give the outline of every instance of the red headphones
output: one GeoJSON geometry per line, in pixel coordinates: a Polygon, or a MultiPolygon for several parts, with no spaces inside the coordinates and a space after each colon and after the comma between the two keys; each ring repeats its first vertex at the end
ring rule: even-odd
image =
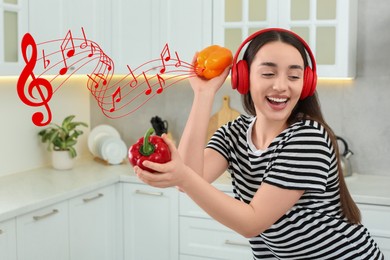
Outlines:
{"type": "Polygon", "coordinates": [[[239,47],[233,59],[233,63],[231,71],[231,80],[232,88],[237,90],[240,94],[247,94],[249,90],[249,70],[247,62],[245,60],[241,60],[237,62],[238,57],[242,48],[249,42],[256,37],[262,34],[270,31],[274,31],[285,32],[289,33],[295,37],[304,45],[305,49],[309,55],[311,62],[312,69],[307,65],[304,71],[304,82],[302,91],[300,99],[302,100],[309,96],[311,96],[314,94],[316,87],[317,79],[315,58],[308,45],[300,36],[288,30],[280,28],[268,28],[259,31],[249,36],[239,47]]]}

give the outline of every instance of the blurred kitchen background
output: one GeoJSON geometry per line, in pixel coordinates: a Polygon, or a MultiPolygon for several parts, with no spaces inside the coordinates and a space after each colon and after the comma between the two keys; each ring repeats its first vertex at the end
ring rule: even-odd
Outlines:
{"type": "MultiPolygon", "coordinates": [[[[386,0],[358,0],[356,76],[353,80],[320,80],[317,88],[325,118],[336,133],[347,141],[354,155],[350,157],[352,163],[353,171],[361,174],[380,175],[390,175],[389,167],[390,149],[390,122],[389,118],[390,106],[390,37],[389,29],[390,23],[390,2],[386,0]]],[[[86,87],[86,78],[79,76],[74,76],[59,91],[53,98],[50,104],[53,112],[53,122],[60,122],[66,115],[75,114],[77,121],[89,122],[90,129],[100,124],[109,124],[117,129],[128,146],[135,142],[151,126],[150,119],[156,115],[168,121],[168,129],[174,139],[179,142],[191,106],[193,94],[187,79],[171,87],[151,100],[144,106],[131,115],[117,119],[110,119],[105,116],[86,87]]],[[[0,138],[0,176],[38,167],[49,164],[49,158],[44,146],[39,142],[37,135],[38,129],[31,121],[31,116],[35,110],[22,103],[17,95],[16,88],[17,76],[0,77],[0,119],[1,123],[0,138]]],[[[223,95],[230,95],[230,106],[234,109],[243,112],[239,93],[231,90],[229,78],[217,96],[213,109],[213,113],[218,111],[221,107],[223,95]]],[[[77,147],[81,156],[90,154],[87,147],[87,134],[82,137],[77,147]]]]}

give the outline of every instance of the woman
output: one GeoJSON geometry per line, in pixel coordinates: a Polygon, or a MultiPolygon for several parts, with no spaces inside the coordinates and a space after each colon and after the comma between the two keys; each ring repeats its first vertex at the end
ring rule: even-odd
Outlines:
{"type": "Polygon", "coordinates": [[[215,94],[222,85],[229,72],[229,68],[220,76],[208,81],[197,78],[189,79],[195,95],[193,105],[178,149],[164,136],[172,152],[172,161],[166,164],[143,163],[162,174],[152,174],[135,167],[135,171],[142,181],[155,187],[166,187],[177,186],[189,196],[212,217],[224,225],[249,238],[255,259],[383,259],[383,255],[365,227],[360,224],[360,213],[347,190],[340,167],[335,136],[323,119],[315,91],[316,80],[315,61],[307,44],[297,34],[281,29],[266,29],[251,36],[241,45],[234,58],[232,72],[232,83],[243,95],[243,105],[249,116],[242,115],[235,120],[221,127],[213,136],[204,150],[203,144],[206,136],[208,122],[215,94]],[[211,185],[227,168],[231,175],[235,198],[231,198],[211,185]],[[240,49],[250,41],[241,61],[236,64],[240,49]],[[311,59],[310,69],[307,53],[311,59]]]}

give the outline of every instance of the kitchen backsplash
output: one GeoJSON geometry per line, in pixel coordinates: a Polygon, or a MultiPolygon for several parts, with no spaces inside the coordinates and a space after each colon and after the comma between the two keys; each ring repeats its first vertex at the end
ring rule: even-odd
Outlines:
{"type": "MultiPolygon", "coordinates": [[[[390,3],[386,0],[377,0],[374,5],[368,0],[359,0],[357,78],[351,81],[320,81],[318,91],[325,118],[336,133],[346,139],[353,153],[351,159],[354,172],[369,174],[390,175],[388,158],[390,158],[390,122],[389,118],[390,104],[388,100],[390,96],[390,34],[386,33],[390,22],[390,3]]],[[[174,139],[178,142],[187,119],[191,106],[193,94],[187,80],[171,87],[151,100],[133,114],[117,119],[108,119],[102,113],[96,102],[85,87],[85,82],[79,79],[75,80],[70,79],[53,97],[51,104],[53,115],[53,122],[61,121],[68,114],[76,114],[78,120],[87,122],[93,127],[100,124],[108,124],[114,126],[120,133],[123,139],[128,146],[142,136],[145,130],[151,126],[150,119],[156,115],[168,121],[168,127],[174,139]]],[[[1,122],[0,176],[11,173],[39,167],[49,163],[49,155],[44,146],[39,141],[36,134],[40,129],[31,123],[31,116],[36,110],[23,104],[17,97],[16,88],[17,77],[9,78],[0,78],[0,112],[1,122]]],[[[230,106],[238,111],[243,112],[239,93],[230,89],[230,82],[228,80],[218,94],[213,109],[213,113],[218,111],[221,106],[222,96],[230,95],[230,106]]],[[[87,141],[87,134],[80,139],[77,147],[81,156],[88,154],[87,141]]]]}
{"type": "MultiPolygon", "coordinates": [[[[0,132],[0,141],[1,145],[0,152],[0,176],[40,167],[50,164],[50,153],[46,150],[47,144],[42,144],[37,134],[42,128],[35,126],[32,122],[31,118],[33,114],[38,111],[43,111],[42,108],[36,108],[30,107],[21,102],[17,94],[16,89],[17,77],[0,77],[0,119],[1,123],[0,132]]],[[[53,116],[52,123],[61,123],[64,118],[71,114],[76,115],[75,121],[84,121],[90,125],[90,106],[89,91],[80,84],[81,80],[69,80],[65,85],[60,88],[53,96],[49,104],[51,108],[53,116]]],[[[76,147],[80,156],[88,154],[87,140],[89,129],[84,129],[85,134],[79,137],[76,147]]]]}

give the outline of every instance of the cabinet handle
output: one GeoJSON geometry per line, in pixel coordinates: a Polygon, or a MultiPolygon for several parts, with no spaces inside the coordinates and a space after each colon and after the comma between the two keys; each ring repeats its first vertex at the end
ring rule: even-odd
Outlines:
{"type": "Polygon", "coordinates": [[[230,240],[225,240],[225,244],[229,245],[242,246],[248,247],[249,245],[245,243],[241,242],[234,241],[230,240]]]}
{"type": "Polygon", "coordinates": [[[52,211],[43,215],[37,216],[33,216],[33,219],[36,221],[38,221],[45,218],[58,213],[59,211],[57,209],[53,209],[52,211]]]}
{"type": "Polygon", "coordinates": [[[163,192],[150,192],[148,191],[136,190],[135,193],[144,195],[157,196],[163,196],[163,192]]]}
{"type": "Polygon", "coordinates": [[[95,200],[104,196],[104,194],[100,193],[99,192],[96,196],[88,198],[84,198],[83,201],[83,202],[87,203],[91,201],[95,200]]]}

